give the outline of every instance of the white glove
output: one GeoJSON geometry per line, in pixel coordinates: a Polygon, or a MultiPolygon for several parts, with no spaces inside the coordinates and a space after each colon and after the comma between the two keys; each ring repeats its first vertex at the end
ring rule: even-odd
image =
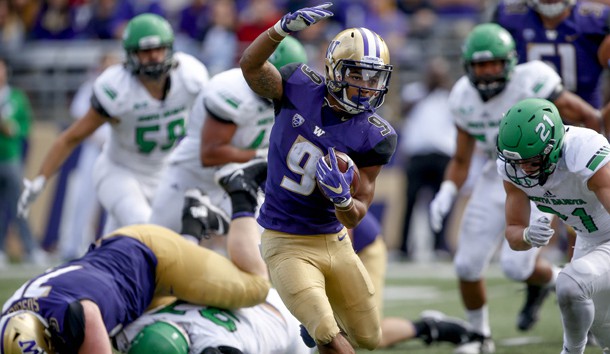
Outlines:
{"type": "Polygon", "coordinates": [[[532,224],[528,227],[524,229],[523,236],[523,241],[528,244],[534,247],[542,247],[548,244],[550,240],[554,233],[554,230],[550,227],[551,221],[548,217],[543,216],[538,219],[532,224]]]}
{"type": "Polygon", "coordinates": [[[439,232],[442,228],[444,219],[451,209],[457,194],[457,187],[453,181],[447,180],[442,183],[439,191],[430,204],[430,209],[429,214],[431,227],[434,232],[439,232]]]}
{"type": "Polygon", "coordinates": [[[291,13],[289,13],[283,16],[274,26],[274,30],[283,37],[285,37],[291,33],[303,30],[309,26],[316,23],[325,18],[333,16],[332,12],[326,9],[332,5],[332,3],[328,2],[317,6],[303,8],[291,13]]]}
{"type": "Polygon", "coordinates": [[[30,205],[35,201],[42,191],[46,183],[46,179],[43,175],[39,175],[31,181],[27,179],[23,179],[24,185],[24,189],[22,193],[18,202],[18,215],[23,218],[27,218],[29,211],[30,205]]]}
{"type": "Polygon", "coordinates": [[[267,160],[268,152],[268,148],[260,148],[255,151],[255,158],[261,158],[267,160]]]}

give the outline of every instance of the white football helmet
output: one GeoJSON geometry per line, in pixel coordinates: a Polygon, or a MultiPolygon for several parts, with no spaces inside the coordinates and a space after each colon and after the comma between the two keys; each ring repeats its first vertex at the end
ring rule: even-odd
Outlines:
{"type": "Polygon", "coordinates": [[[537,12],[543,16],[551,18],[558,16],[564,12],[568,8],[576,4],[576,0],[528,0],[529,6],[533,8],[537,12]]]}
{"type": "Polygon", "coordinates": [[[390,64],[390,57],[389,50],[384,40],[376,33],[368,29],[362,27],[346,29],[338,34],[330,43],[326,53],[325,63],[327,88],[329,92],[339,103],[341,109],[351,114],[355,114],[367,111],[373,111],[383,104],[384,98],[387,92],[391,74],[393,68],[390,64]],[[358,89],[356,95],[349,96],[348,91],[350,87],[358,89]]]}
{"type": "Polygon", "coordinates": [[[5,316],[0,319],[0,332],[2,336],[0,339],[0,353],[5,354],[19,354],[26,353],[49,354],[55,354],[55,350],[51,341],[51,333],[49,332],[47,322],[41,317],[35,313],[30,311],[18,311],[5,316]]]}

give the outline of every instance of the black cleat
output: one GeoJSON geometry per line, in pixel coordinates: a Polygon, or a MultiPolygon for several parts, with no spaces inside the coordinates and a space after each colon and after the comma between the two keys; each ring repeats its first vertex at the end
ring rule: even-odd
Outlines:
{"type": "Polygon", "coordinates": [[[182,234],[190,235],[200,240],[203,238],[209,239],[213,234],[219,235],[223,235],[227,233],[229,226],[230,220],[227,214],[221,209],[213,205],[207,195],[203,194],[200,190],[196,189],[190,189],[185,192],[185,199],[182,214],[182,234]]]}
{"type": "Polygon", "coordinates": [[[256,200],[258,193],[258,188],[265,182],[267,174],[267,161],[261,158],[257,158],[244,163],[231,163],[224,166],[215,173],[215,181],[229,194],[242,191],[246,192],[256,200]]]}
{"type": "Polygon", "coordinates": [[[427,325],[428,332],[421,335],[420,338],[427,344],[438,342],[449,342],[457,345],[465,343],[469,341],[472,335],[469,324],[461,319],[447,316],[441,312],[432,310],[428,310],[421,313],[421,321],[427,325]]]}
{"type": "Polygon", "coordinates": [[[521,331],[526,331],[532,328],[539,318],[539,314],[542,304],[551,291],[553,287],[533,285],[528,284],[526,290],[526,301],[517,318],[517,328],[521,331]]]}

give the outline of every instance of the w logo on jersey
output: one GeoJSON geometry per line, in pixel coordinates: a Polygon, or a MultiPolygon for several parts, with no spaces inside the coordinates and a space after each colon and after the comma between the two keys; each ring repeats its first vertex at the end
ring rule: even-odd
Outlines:
{"type": "Polygon", "coordinates": [[[325,134],[325,131],[320,128],[317,126],[315,126],[313,133],[318,137],[320,137],[325,134]]]}
{"type": "Polygon", "coordinates": [[[305,121],[303,117],[300,114],[296,113],[292,118],[292,126],[295,128],[301,126],[304,122],[305,121]]]}
{"type": "Polygon", "coordinates": [[[45,351],[36,346],[36,342],[33,340],[29,340],[27,341],[19,341],[19,346],[23,354],[46,354],[45,351]]]}

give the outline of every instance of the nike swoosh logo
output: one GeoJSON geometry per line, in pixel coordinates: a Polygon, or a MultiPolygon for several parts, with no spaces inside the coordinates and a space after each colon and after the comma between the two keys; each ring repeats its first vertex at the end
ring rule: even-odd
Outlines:
{"type": "Polygon", "coordinates": [[[345,238],[347,234],[345,233],[341,235],[338,237],[338,240],[341,241],[345,238]]]}
{"type": "Polygon", "coordinates": [[[339,187],[335,187],[325,184],[325,183],[320,181],[320,185],[321,183],[322,185],[330,190],[335,193],[338,194],[342,193],[343,190],[341,185],[337,186],[339,187]]]}

